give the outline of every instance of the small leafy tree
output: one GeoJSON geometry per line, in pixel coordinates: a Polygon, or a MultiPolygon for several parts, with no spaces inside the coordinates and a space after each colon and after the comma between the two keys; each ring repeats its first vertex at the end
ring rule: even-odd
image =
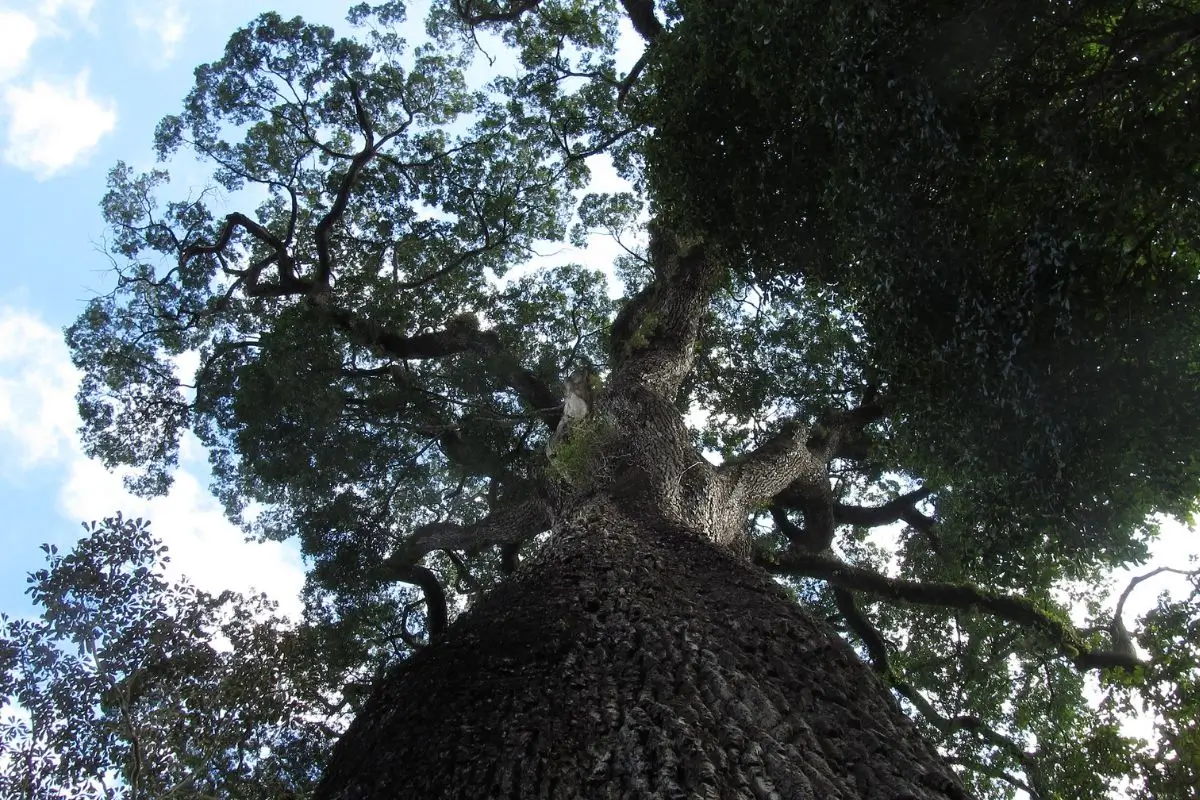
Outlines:
{"type": "Polygon", "coordinates": [[[304,637],[274,614],[275,606],[262,596],[210,595],[185,582],[169,583],[163,575],[167,552],[142,520],[113,517],[85,526],[87,534],[68,555],[44,545],[48,566],[31,574],[29,592],[41,618],[0,620],[0,664],[5,718],[0,724],[0,796],[45,798],[234,797],[277,798],[310,791],[328,747],[340,731],[334,692],[322,688],[322,671],[304,657],[304,637]]]}

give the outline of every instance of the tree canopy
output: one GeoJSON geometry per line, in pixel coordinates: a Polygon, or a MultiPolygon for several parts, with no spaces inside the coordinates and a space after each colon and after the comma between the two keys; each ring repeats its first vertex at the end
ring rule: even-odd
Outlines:
{"type": "Polygon", "coordinates": [[[163,577],[167,550],[149,532],[147,523],[118,516],[85,526],[86,537],[66,556],[44,545],[48,567],[30,575],[28,593],[42,612],[40,620],[0,619],[0,664],[5,698],[26,714],[0,720],[0,793],[5,797],[70,798],[155,797],[233,797],[279,798],[312,785],[327,747],[340,730],[324,721],[337,715],[317,690],[328,677],[325,665],[302,657],[315,642],[286,626],[266,597],[247,597],[228,592],[214,597],[185,582],[170,583],[163,577]]]}
{"type": "Polygon", "coordinates": [[[825,458],[819,477],[779,492],[745,521],[752,556],[846,632],[982,796],[1103,797],[1122,781],[1149,798],[1198,786],[1196,596],[1161,604],[1134,631],[1145,660],[1123,646],[1120,610],[1102,603],[1111,571],[1144,562],[1162,513],[1190,520],[1200,493],[1200,312],[1197,305],[1200,139],[1190,130],[1197,96],[1200,5],[1139,2],[818,3],[807,0],[605,0],[437,0],[418,46],[401,39],[402,2],[353,8],[354,38],[268,12],[233,34],[221,58],[200,67],[181,113],[163,119],[154,138],[160,159],[185,149],[214,165],[213,185],[168,199],[168,172],[115,167],[101,208],[111,226],[116,288],[91,302],[66,336],[84,379],[79,398],[87,450],[110,466],[132,468],[130,487],[149,494],[167,491],[181,435],[192,431],[210,451],[215,495],[251,536],[298,540],[312,568],[307,596],[312,625],[331,631],[359,664],[394,661],[444,627],[448,616],[538,547],[547,493],[570,465],[545,453],[563,410],[559,381],[581,366],[602,378],[662,329],[653,301],[674,276],[657,274],[655,249],[702,241],[721,263],[676,402],[704,453],[727,464],[802,428],[825,458]],[[604,231],[628,245],[610,274],[579,263],[524,269],[544,244],[587,241],[604,231]],[[1139,697],[1155,704],[1158,744],[1138,743],[1120,731],[1120,712],[1139,697]],[[590,192],[591,168],[606,158],[628,184],[620,191],[590,192]],[[641,55],[618,70],[622,27],[641,55]],[[425,611],[413,629],[411,589],[421,587],[425,611]],[[195,374],[179,376],[179,356],[199,352],[195,374]],[[219,215],[225,196],[250,209],[219,215]],[[891,538],[869,533],[888,524],[904,526],[891,538]]]}

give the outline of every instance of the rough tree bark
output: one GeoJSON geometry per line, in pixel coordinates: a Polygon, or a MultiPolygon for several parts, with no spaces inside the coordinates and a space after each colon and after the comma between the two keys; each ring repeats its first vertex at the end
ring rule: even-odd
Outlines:
{"type": "Polygon", "coordinates": [[[427,798],[959,798],[967,796],[865,664],[832,631],[807,617],[765,574],[678,524],[625,511],[620,501],[596,498],[565,521],[543,556],[464,615],[441,641],[425,649],[391,675],[339,744],[318,796],[330,798],[402,797],[427,798]]]}
{"type": "MultiPolygon", "coordinates": [[[[420,798],[963,798],[963,788],[918,733],[874,674],[833,631],[809,618],[766,573],[749,564],[746,529],[747,512],[789,490],[827,488],[827,461],[838,445],[838,418],[817,433],[793,422],[745,456],[716,468],[696,453],[674,401],[691,364],[701,312],[722,272],[721,263],[702,246],[655,234],[650,249],[656,277],[615,321],[610,380],[566,437],[572,453],[565,480],[540,493],[554,535],[539,556],[388,677],[337,747],[317,796],[325,798],[411,797],[420,798]]],[[[494,544],[530,533],[484,526],[472,530],[494,544]]],[[[436,529],[441,542],[453,539],[452,525],[436,529]]],[[[844,421],[861,425],[863,415],[851,412],[844,421]]],[[[419,552],[411,549],[397,557],[411,561],[419,552]]],[[[499,519],[539,519],[537,514],[499,519]]]]}

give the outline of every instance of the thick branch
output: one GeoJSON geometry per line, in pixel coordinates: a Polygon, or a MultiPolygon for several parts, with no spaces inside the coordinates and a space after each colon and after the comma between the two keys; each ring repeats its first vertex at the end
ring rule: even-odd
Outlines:
{"type": "Polygon", "coordinates": [[[819,493],[818,487],[824,486],[828,492],[828,480],[825,460],[810,450],[807,443],[810,438],[810,429],[796,421],[789,421],[774,435],[749,452],[727,461],[718,471],[731,481],[734,494],[740,501],[752,506],[773,498],[794,483],[798,486],[797,491],[810,490],[808,494],[819,493]]]}
{"type": "Polygon", "coordinates": [[[356,343],[397,359],[436,359],[464,353],[473,353],[481,357],[485,371],[501,384],[513,390],[552,431],[557,426],[560,415],[561,400],[549,386],[529,370],[522,367],[518,359],[504,348],[497,334],[452,324],[440,331],[409,336],[400,335],[361,319],[344,309],[328,307],[324,309],[336,326],[347,334],[356,343]]]}
{"type": "Polygon", "coordinates": [[[500,570],[503,575],[510,576],[515,573],[520,564],[519,547],[519,543],[509,543],[500,546],[500,570]]]}
{"type": "Polygon", "coordinates": [[[551,521],[542,503],[534,498],[497,509],[481,520],[467,525],[445,522],[430,523],[416,528],[411,536],[400,545],[387,561],[401,563],[413,563],[434,550],[470,550],[485,546],[514,544],[528,539],[550,528],[551,521]]]}
{"type": "Polygon", "coordinates": [[[454,0],[453,7],[455,12],[463,22],[470,26],[482,24],[510,22],[516,21],[520,16],[541,4],[542,0],[518,0],[509,4],[506,8],[493,11],[481,11],[477,10],[480,4],[475,0],[454,0]]]}
{"type": "Polygon", "coordinates": [[[314,235],[318,259],[317,270],[314,283],[319,292],[328,292],[333,268],[330,241],[332,230],[341,220],[348,205],[351,192],[362,170],[375,156],[381,147],[404,130],[406,126],[401,126],[376,141],[373,125],[362,103],[359,87],[352,79],[350,85],[356,120],[364,137],[364,146],[353,158],[339,184],[329,211],[318,222],[314,235]]]}
{"type": "Polygon", "coordinates": [[[786,422],[779,432],[749,452],[727,462],[720,470],[732,483],[736,497],[750,507],[772,499],[776,505],[798,509],[806,516],[807,538],[832,541],[835,523],[843,521],[836,518],[833,499],[829,486],[827,464],[845,441],[881,415],[881,409],[872,402],[857,408],[832,414],[813,430],[795,420],[786,422]]]}
{"type": "MultiPolygon", "coordinates": [[[[910,702],[928,722],[944,734],[950,736],[964,730],[969,732],[979,739],[1005,752],[1028,773],[1037,769],[1036,754],[1027,752],[1015,741],[994,729],[977,716],[969,715],[959,715],[952,717],[941,715],[919,690],[904,682],[895,682],[892,687],[910,702]]],[[[1030,789],[1031,800],[1038,800],[1039,794],[1030,789]]]]}
{"type": "Polygon", "coordinates": [[[215,243],[207,244],[197,242],[185,248],[181,254],[181,262],[185,262],[193,256],[207,254],[213,254],[223,251],[228,244],[232,235],[238,227],[244,228],[252,235],[276,251],[281,251],[285,248],[283,242],[266,228],[254,220],[239,212],[234,212],[227,215],[215,243]]]}
{"type": "Polygon", "coordinates": [[[1182,570],[1177,568],[1167,567],[1159,567],[1139,576],[1132,578],[1120,596],[1115,611],[1115,617],[1120,618],[1123,614],[1124,604],[1134,588],[1142,582],[1162,573],[1170,573],[1187,576],[1195,576],[1200,574],[1200,570],[1182,570]]]}
{"type": "Polygon", "coordinates": [[[872,400],[848,410],[834,412],[823,418],[814,429],[808,443],[809,449],[826,459],[855,456],[857,449],[853,447],[855,437],[863,431],[866,426],[884,417],[884,409],[880,403],[872,400]]]}
{"type": "Polygon", "coordinates": [[[580,161],[605,152],[619,141],[637,130],[637,127],[630,127],[619,131],[583,150],[570,150],[569,147],[564,147],[566,153],[565,157],[568,162],[580,161]]]}
{"type": "Polygon", "coordinates": [[[542,420],[551,432],[557,428],[561,414],[561,398],[547,384],[531,371],[521,366],[516,357],[502,347],[498,336],[490,332],[478,334],[483,338],[482,352],[487,371],[501,383],[511,388],[542,420]]]}
{"type": "Polygon", "coordinates": [[[1043,796],[1027,782],[1019,779],[1010,773],[1004,770],[970,757],[947,755],[946,760],[948,764],[964,766],[976,773],[1002,781],[1019,790],[1026,792],[1032,800],[1039,800],[1043,796]]]}
{"type": "Polygon", "coordinates": [[[443,634],[448,624],[448,612],[445,593],[432,570],[422,566],[413,564],[398,563],[389,558],[380,566],[380,577],[385,580],[408,583],[418,586],[423,592],[426,602],[426,613],[429,636],[432,641],[443,634]]]}
{"type": "Polygon", "coordinates": [[[772,505],[769,511],[777,528],[789,541],[792,547],[802,551],[818,552],[831,547],[834,535],[834,527],[828,514],[822,514],[820,505],[814,503],[812,513],[805,513],[805,526],[801,527],[793,523],[782,506],[772,505]]]}
{"type": "Polygon", "coordinates": [[[1092,650],[1085,645],[1076,629],[1048,614],[1028,599],[989,591],[966,585],[932,582],[918,582],[893,578],[822,555],[792,551],[773,555],[771,562],[760,564],[771,573],[824,579],[836,587],[863,591],[891,600],[929,606],[960,609],[966,611],[981,610],[996,616],[1040,631],[1049,637],[1059,651],[1081,670],[1116,667],[1134,668],[1139,662],[1136,657],[1114,652],[1092,650]]]}
{"type": "MultiPolygon", "coordinates": [[[[793,494],[804,495],[804,503],[791,505],[803,515],[804,526],[799,533],[788,537],[799,550],[817,552],[831,549],[835,537],[836,525],[832,509],[832,494],[827,480],[822,479],[806,487],[803,491],[796,489],[793,494]]],[[[778,526],[782,520],[790,522],[783,506],[776,504],[771,507],[772,518],[778,526]]],[[[788,535],[789,531],[780,526],[780,530],[788,535]]]]}
{"type": "Polygon", "coordinates": [[[648,42],[652,42],[660,36],[664,29],[662,24],[657,18],[654,12],[654,0],[620,0],[636,32],[648,42]]]}
{"type": "Polygon", "coordinates": [[[398,291],[408,290],[420,288],[459,269],[471,259],[505,243],[505,240],[492,242],[486,242],[478,247],[468,249],[463,251],[432,272],[421,277],[396,283],[394,288],[398,291]]]}
{"type": "Polygon", "coordinates": [[[654,272],[654,279],[622,308],[611,328],[610,354],[614,384],[624,380],[651,388],[661,396],[673,400],[692,366],[701,318],[723,271],[721,263],[707,247],[697,242],[681,242],[673,232],[662,230],[657,223],[651,223],[649,256],[654,272]]]}
{"type": "Polygon", "coordinates": [[[866,650],[874,671],[890,684],[896,682],[891,665],[886,642],[876,628],[867,619],[860,609],[852,592],[842,588],[835,588],[833,592],[836,605],[849,629],[859,637],[866,650]]]}
{"type": "Polygon", "coordinates": [[[861,611],[853,594],[844,588],[835,588],[834,593],[836,604],[851,631],[855,633],[863,643],[874,670],[878,674],[913,705],[928,722],[944,734],[949,736],[966,729],[980,739],[1010,754],[1019,765],[1026,769],[1034,767],[1034,754],[1028,753],[1011,739],[998,732],[975,716],[959,715],[951,718],[943,715],[914,687],[900,679],[891,666],[885,641],[876,628],[861,611]]]}
{"type": "Polygon", "coordinates": [[[874,527],[891,524],[903,520],[917,528],[922,527],[909,520],[918,518],[926,523],[933,524],[930,519],[915,509],[915,504],[927,499],[933,492],[928,488],[921,488],[900,496],[880,506],[868,507],[837,503],[834,508],[835,517],[839,524],[848,524],[863,527],[874,527]]]}
{"type": "Polygon", "coordinates": [[[1137,656],[1135,652],[1127,652],[1116,650],[1088,650],[1073,658],[1073,662],[1077,669],[1084,671],[1095,669],[1114,669],[1119,668],[1131,671],[1143,663],[1137,656]]]}
{"type": "Polygon", "coordinates": [[[478,440],[473,441],[463,437],[460,431],[455,428],[446,428],[438,437],[438,445],[449,462],[453,464],[467,475],[490,477],[494,479],[514,478],[508,471],[505,457],[478,440]]]}
{"type": "Polygon", "coordinates": [[[227,269],[228,273],[242,275],[241,280],[246,283],[246,295],[259,297],[266,296],[275,297],[309,293],[311,282],[296,278],[294,258],[287,252],[286,245],[267,228],[239,211],[227,215],[214,243],[196,242],[184,248],[180,254],[179,263],[182,268],[191,258],[200,255],[216,255],[220,258],[237,228],[242,228],[271,250],[271,254],[259,260],[242,271],[227,269]],[[258,284],[262,270],[272,264],[277,264],[280,281],[276,284],[258,284]]]}
{"type": "Polygon", "coordinates": [[[621,81],[618,87],[617,100],[618,107],[623,105],[626,97],[640,76],[649,60],[650,51],[648,48],[632,67],[629,72],[621,81]]]}
{"type": "Polygon", "coordinates": [[[1126,661],[1131,658],[1137,663],[1136,650],[1133,639],[1123,622],[1124,606],[1133,589],[1142,582],[1164,572],[1169,572],[1189,576],[1200,574],[1200,570],[1187,571],[1169,567],[1160,567],[1142,575],[1132,578],[1120,596],[1115,609],[1109,632],[1111,651],[1089,654],[1086,659],[1086,668],[1095,667],[1102,668],[1123,667],[1127,666],[1126,661]]]}
{"type": "Polygon", "coordinates": [[[446,554],[454,565],[458,576],[456,587],[461,590],[462,585],[467,586],[469,592],[478,594],[482,592],[483,588],[479,582],[473,575],[462,557],[452,550],[446,550],[446,554]]]}
{"type": "MultiPolygon", "coordinates": [[[[468,525],[440,522],[421,526],[388,557],[379,566],[379,576],[384,580],[410,583],[421,587],[426,599],[430,639],[438,637],[445,630],[448,618],[445,594],[432,570],[416,564],[424,555],[435,550],[473,549],[481,546],[515,544],[549,528],[550,521],[543,505],[535,500],[529,500],[493,512],[478,522],[468,525]]],[[[452,552],[452,561],[459,562],[452,552]]]]}

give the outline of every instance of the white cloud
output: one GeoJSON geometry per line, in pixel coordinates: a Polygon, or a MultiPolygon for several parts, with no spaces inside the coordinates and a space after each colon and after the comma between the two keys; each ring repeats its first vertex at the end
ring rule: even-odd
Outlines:
{"type": "Polygon", "coordinates": [[[89,520],[103,518],[119,510],[127,517],[141,517],[151,521],[151,531],[168,546],[171,559],[168,572],[171,576],[185,575],[200,588],[215,593],[226,589],[263,591],[280,603],[281,611],[296,619],[301,609],[299,594],[303,584],[304,569],[295,547],[276,542],[248,542],[241,531],[226,520],[218,504],[194,475],[184,469],[177,471],[172,489],[166,496],[147,500],[130,496],[124,490],[120,477],[93,460],[80,457],[71,460],[59,500],[64,514],[70,520],[89,520]]]}
{"type": "Polygon", "coordinates": [[[28,2],[24,4],[27,9],[23,14],[32,22],[35,18],[38,37],[52,37],[69,38],[75,28],[81,28],[95,32],[95,28],[90,19],[91,12],[94,6],[94,0],[40,0],[36,2],[28,2]],[[63,19],[69,16],[73,18],[69,20],[63,19]]]}
{"type": "Polygon", "coordinates": [[[6,9],[0,9],[0,82],[6,81],[20,73],[28,60],[30,50],[38,35],[37,26],[33,19],[22,13],[6,9]]]}
{"type": "MultiPolygon", "coordinates": [[[[73,400],[79,374],[72,366],[61,334],[30,313],[0,306],[0,460],[10,476],[14,467],[48,466],[61,468],[65,477],[56,503],[64,517],[63,531],[74,530],[78,522],[106,517],[117,511],[151,520],[151,530],[169,546],[172,576],[185,575],[204,590],[216,592],[226,589],[264,591],[281,604],[281,610],[296,618],[300,609],[299,594],[305,571],[295,547],[281,543],[248,543],[241,532],[225,519],[218,505],[204,487],[203,480],[184,468],[177,472],[175,485],[167,496],[147,500],[130,496],[123,488],[121,479],[84,455],[74,433],[80,424],[73,400]]],[[[50,505],[54,498],[34,498],[50,505]]]]}
{"type": "Polygon", "coordinates": [[[17,454],[15,459],[6,459],[8,467],[27,468],[65,457],[74,446],[75,432],[78,422],[73,397],[79,375],[67,358],[61,333],[50,328],[30,314],[0,307],[0,448],[17,454]],[[61,350],[61,357],[47,359],[46,354],[61,350]]]}
{"type": "Polygon", "coordinates": [[[42,0],[38,5],[38,12],[43,16],[49,19],[57,19],[64,10],[71,12],[82,21],[87,20],[94,5],[94,0],[42,0]]]}
{"type": "Polygon", "coordinates": [[[174,57],[178,45],[182,40],[186,31],[188,19],[187,14],[182,11],[179,0],[170,0],[164,3],[144,3],[134,8],[131,13],[132,23],[144,37],[150,38],[157,53],[157,60],[163,65],[174,57]]]}
{"type": "Polygon", "coordinates": [[[114,129],[116,122],[115,104],[110,100],[96,100],[88,92],[88,70],[83,70],[68,84],[37,80],[27,87],[10,86],[4,91],[3,104],[8,120],[3,158],[12,166],[35,173],[39,180],[47,178],[86,158],[102,137],[114,129]]]}

